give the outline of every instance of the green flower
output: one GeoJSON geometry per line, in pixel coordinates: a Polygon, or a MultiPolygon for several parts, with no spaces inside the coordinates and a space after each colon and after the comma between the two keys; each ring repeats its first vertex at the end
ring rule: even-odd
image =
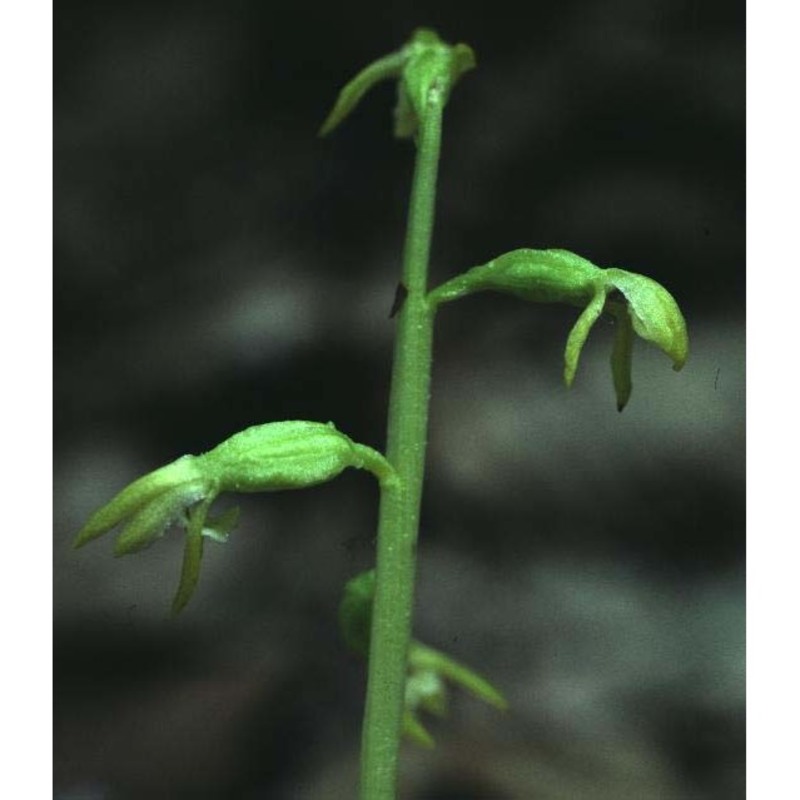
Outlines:
{"type": "Polygon", "coordinates": [[[614,268],[602,269],[574,253],[560,249],[541,250],[522,249],[513,251],[455,277],[430,293],[429,300],[434,305],[452,301],[477,291],[488,290],[510,293],[532,302],[550,303],[559,302],[584,308],[569,334],[565,351],[564,379],[568,387],[573,383],[582,349],[592,327],[604,311],[615,319],[616,327],[611,359],[612,376],[619,412],[627,405],[632,389],[631,370],[633,333],[658,347],[670,358],[676,371],[682,368],[688,356],[688,336],[685,320],[674,298],[663,286],[646,276],[614,268]]]}
{"type": "Polygon", "coordinates": [[[187,455],[136,480],[91,516],[76,538],[74,547],[80,547],[119,526],[124,526],[115,543],[114,554],[120,556],[137,552],[153,544],[170,526],[177,525],[186,530],[186,544],[181,580],[172,608],[177,612],[188,602],[197,583],[205,538],[224,542],[238,520],[238,508],[217,517],[208,517],[209,507],[221,492],[257,492],[304,488],[330,480],[348,467],[368,469],[382,482],[396,481],[393,469],[379,453],[348,438],[331,424],[301,421],[287,421],[254,426],[234,435],[210,451],[199,456],[187,455]]]}
{"type": "Polygon", "coordinates": [[[426,747],[433,747],[435,742],[420,720],[420,711],[444,718],[447,712],[447,682],[453,683],[477,698],[503,711],[508,709],[508,703],[502,694],[484,678],[474,671],[439,651],[412,640],[409,649],[408,665],[403,722],[404,734],[417,743],[426,747]]]}
{"type": "MultiPolygon", "coordinates": [[[[412,640],[409,647],[403,716],[403,734],[424,747],[434,747],[434,740],[420,720],[420,711],[442,717],[447,714],[447,682],[457,685],[471,694],[501,710],[507,709],[508,705],[502,694],[485,679],[472,670],[439,651],[412,640]]],[[[369,650],[376,577],[375,570],[369,570],[356,576],[346,584],[339,610],[339,621],[341,633],[348,647],[364,657],[369,657],[369,650]]]]}

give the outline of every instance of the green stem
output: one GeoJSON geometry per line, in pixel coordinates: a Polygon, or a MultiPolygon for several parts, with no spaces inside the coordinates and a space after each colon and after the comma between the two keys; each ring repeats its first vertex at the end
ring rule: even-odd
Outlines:
{"type": "Polygon", "coordinates": [[[436,85],[429,92],[427,110],[420,125],[404,255],[403,282],[408,294],[398,316],[389,409],[387,456],[400,480],[382,491],[377,547],[376,588],[373,614],[366,707],[362,737],[361,800],[394,800],[396,794],[398,754],[401,736],[407,661],[410,638],[414,591],[415,557],[426,448],[433,323],[434,313],[426,300],[428,261],[433,227],[436,184],[444,97],[436,85]]]}

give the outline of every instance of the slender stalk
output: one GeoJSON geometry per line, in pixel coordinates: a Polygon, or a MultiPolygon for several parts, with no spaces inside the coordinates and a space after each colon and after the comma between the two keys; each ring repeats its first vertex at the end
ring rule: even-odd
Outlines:
{"type": "Polygon", "coordinates": [[[440,146],[443,96],[436,86],[428,94],[428,111],[420,126],[404,253],[403,282],[408,295],[399,314],[394,356],[388,423],[387,457],[400,478],[397,484],[382,491],[377,548],[377,578],[373,614],[366,707],[362,735],[361,800],[394,800],[396,794],[398,754],[401,736],[406,672],[413,606],[416,548],[426,449],[433,322],[434,313],[426,299],[428,262],[433,227],[437,171],[440,146]]]}

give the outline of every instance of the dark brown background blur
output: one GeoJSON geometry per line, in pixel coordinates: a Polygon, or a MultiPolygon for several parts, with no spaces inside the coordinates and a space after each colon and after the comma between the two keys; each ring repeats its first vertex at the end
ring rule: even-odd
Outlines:
{"type": "Polygon", "coordinates": [[[147,798],[352,798],[365,674],[337,637],[335,614],[343,582],[372,563],[377,496],[372,480],[354,471],[309,492],[244,497],[242,524],[226,546],[209,545],[198,592],[183,616],[167,618],[182,551],[175,533],[140,556],[116,561],[106,540],[74,553],[68,545],[87,514],[136,476],[187,452],[202,452],[246,425],[289,418],[331,421],[356,440],[382,448],[393,326],[388,317],[399,268],[413,148],[391,138],[392,87],[382,86],[326,141],[314,136],[342,84],[369,61],[399,46],[419,24],[475,47],[479,67],[460,82],[447,110],[431,283],[517,247],[565,247],[602,264],[648,273],[674,291],[688,317],[692,351],[686,369],[676,376],[663,355],[639,343],[634,358],[634,396],[622,416],[616,413],[609,371],[610,330],[600,323],[590,339],[572,392],[560,383],[562,351],[576,311],[485,295],[444,308],[438,321],[427,481],[421,532],[416,636],[480,669],[507,693],[513,708],[504,716],[454,692],[449,720],[432,723],[438,750],[403,752],[404,799],[707,800],[744,798],[744,3],[629,0],[531,3],[523,11],[502,3],[345,4],[68,2],[55,8],[55,797],[61,800],[136,800],[147,798]]]}

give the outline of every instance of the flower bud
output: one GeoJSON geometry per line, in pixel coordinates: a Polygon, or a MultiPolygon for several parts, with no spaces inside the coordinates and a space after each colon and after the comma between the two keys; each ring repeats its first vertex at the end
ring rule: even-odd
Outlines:
{"type": "Polygon", "coordinates": [[[431,91],[435,89],[439,92],[442,106],[446,103],[453,86],[464,73],[474,68],[476,63],[474,52],[469,46],[462,44],[452,46],[440,40],[434,31],[427,29],[417,29],[407,47],[408,57],[403,69],[397,111],[395,117],[395,134],[399,139],[415,135],[420,120],[424,119],[431,96],[431,91]]]}
{"type": "Polygon", "coordinates": [[[340,92],[334,107],[320,129],[320,135],[325,136],[341,123],[355,108],[367,91],[382,80],[398,79],[398,102],[395,111],[395,135],[401,138],[414,136],[420,119],[424,118],[430,91],[435,85],[441,93],[441,103],[446,102],[449,92],[462,74],[475,66],[475,57],[471,48],[463,44],[452,46],[442,41],[434,31],[427,29],[419,29],[414,32],[410,41],[399,50],[373,62],[356,75],[340,92]]]}

